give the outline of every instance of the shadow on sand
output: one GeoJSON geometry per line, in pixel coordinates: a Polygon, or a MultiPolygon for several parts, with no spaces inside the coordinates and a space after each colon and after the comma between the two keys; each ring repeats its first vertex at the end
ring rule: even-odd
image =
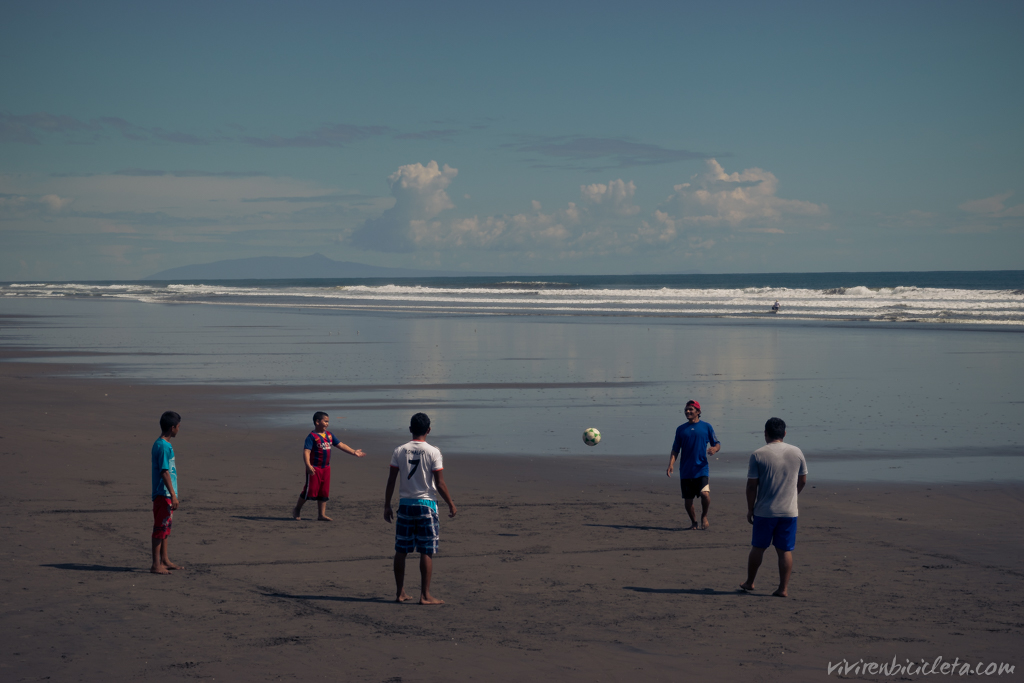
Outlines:
{"type": "Polygon", "coordinates": [[[623,590],[630,590],[643,593],[668,594],[710,595],[738,595],[745,593],[738,589],[734,591],[724,591],[707,588],[703,589],[665,588],[656,588],[629,586],[623,586],[623,590]]]}
{"type": "Polygon", "coordinates": [[[108,572],[141,572],[146,570],[138,568],[124,567],[115,567],[92,564],[70,563],[61,563],[59,564],[45,564],[40,566],[45,567],[49,567],[67,570],[87,571],[108,572]]]}
{"type": "Polygon", "coordinates": [[[673,532],[687,530],[691,527],[663,527],[651,526],[629,525],[607,524],[585,524],[585,526],[609,528],[621,530],[634,530],[657,531],[664,531],[673,532]]]}
{"type": "Polygon", "coordinates": [[[302,600],[323,600],[328,601],[351,602],[378,603],[391,602],[393,601],[378,597],[368,598],[363,598],[319,595],[294,595],[277,592],[275,593],[261,593],[266,597],[271,597],[302,600]]]}
{"type": "Polygon", "coordinates": [[[254,521],[285,521],[292,522],[297,521],[292,517],[280,517],[258,516],[244,516],[234,515],[233,518],[254,521]]]}

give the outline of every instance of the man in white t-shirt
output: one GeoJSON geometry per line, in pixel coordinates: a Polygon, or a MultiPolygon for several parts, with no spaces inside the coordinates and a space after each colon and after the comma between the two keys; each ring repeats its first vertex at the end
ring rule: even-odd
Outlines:
{"type": "Polygon", "coordinates": [[[798,513],[797,498],[807,482],[807,467],[805,457],[799,448],[783,442],[786,432],[785,421],[773,417],[766,422],[764,436],[767,445],[757,450],[750,456],[746,492],[748,506],[747,519],[753,525],[752,546],[749,556],[747,581],[739,586],[743,591],[754,590],[754,580],[765,551],[770,544],[775,546],[779,560],[780,585],[773,595],[780,597],[788,597],[788,585],[793,566],[792,551],[795,547],[798,513]]]}
{"type": "Polygon", "coordinates": [[[405,568],[407,553],[420,551],[421,590],[419,603],[425,605],[441,605],[444,601],[430,596],[429,588],[432,572],[432,556],[438,551],[439,525],[436,498],[438,492],[449,507],[449,518],[456,516],[456,509],[444,480],[443,473],[442,455],[439,449],[425,442],[425,438],[430,432],[430,419],[425,413],[417,413],[411,418],[410,429],[413,439],[393,452],[385,495],[384,518],[390,523],[395,516],[391,506],[396,480],[400,479],[399,493],[400,499],[397,513],[394,570],[397,589],[397,603],[411,599],[404,590],[405,568]]]}

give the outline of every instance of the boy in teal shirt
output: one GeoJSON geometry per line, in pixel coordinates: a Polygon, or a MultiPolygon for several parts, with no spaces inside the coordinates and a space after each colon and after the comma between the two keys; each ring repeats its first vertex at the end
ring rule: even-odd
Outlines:
{"type": "Polygon", "coordinates": [[[173,448],[169,440],[177,435],[181,418],[177,412],[167,411],[160,417],[161,435],[152,446],[152,493],[154,520],[154,526],[152,536],[152,562],[151,572],[157,574],[168,574],[172,571],[185,568],[171,562],[168,557],[168,537],[170,533],[173,513],[179,506],[176,468],[173,448]]]}

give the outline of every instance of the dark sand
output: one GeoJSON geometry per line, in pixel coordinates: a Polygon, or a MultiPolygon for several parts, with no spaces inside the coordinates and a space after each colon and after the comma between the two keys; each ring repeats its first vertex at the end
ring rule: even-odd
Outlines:
{"type": "MultiPolygon", "coordinates": [[[[688,532],[677,481],[664,478],[667,453],[648,458],[446,457],[446,478],[460,510],[455,521],[442,516],[441,553],[436,557],[433,593],[447,601],[443,608],[393,604],[392,529],[381,517],[388,460],[401,435],[362,434],[332,415],[332,427],[343,441],[368,451],[365,460],[335,454],[329,523],[291,520],[289,513],[302,484],[301,443],[310,426],[266,430],[243,388],[155,386],[52,377],[62,367],[0,362],[0,467],[2,619],[0,625],[0,681],[74,681],[208,680],[499,681],[822,680],[830,660],[954,659],[1015,664],[1014,680],[1024,675],[1023,497],[1019,485],[835,485],[815,480],[811,453],[789,599],[771,598],[777,579],[774,551],[768,551],[755,594],[738,594],[750,541],[741,480],[713,479],[712,529],[688,532]],[[160,412],[174,408],[185,417],[175,445],[182,495],[170,542],[171,558],[188,568],[169,576],[150,575],[149,453],[160,412]]],[[[420,585],[413,556],[409,568],[410,593],[420,585]]]]}

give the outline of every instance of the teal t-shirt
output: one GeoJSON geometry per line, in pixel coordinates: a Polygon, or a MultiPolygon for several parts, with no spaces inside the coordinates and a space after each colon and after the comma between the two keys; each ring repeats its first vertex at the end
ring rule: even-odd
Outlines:
{"type": "Polygon", "coordinates": [[[169,471],[175,496],[179,495],[174,454],[171,444],[161,437],[157,439],[152,448],[152,498],[160,496],[170,498],[172,493],[168,490],[162,476],[163,469],[169,471]]]}

